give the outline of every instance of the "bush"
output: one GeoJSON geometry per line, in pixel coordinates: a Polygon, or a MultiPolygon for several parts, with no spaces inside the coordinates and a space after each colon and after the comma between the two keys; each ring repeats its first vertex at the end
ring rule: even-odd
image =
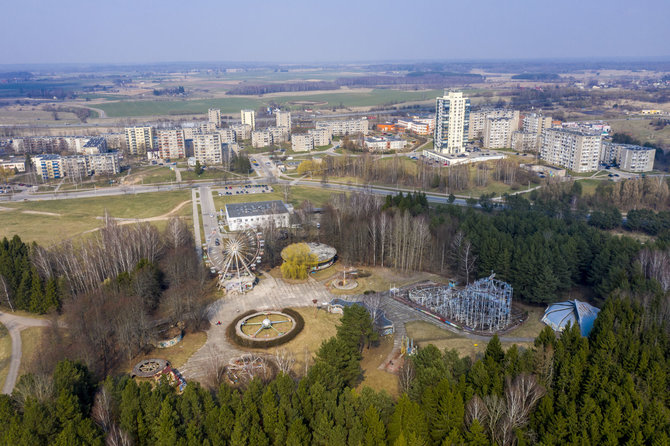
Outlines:
{"type": "Polygon", "coordinates": [[[238,335],[235,328],[240,320],[260,311],[257,310],[251,310],[246,312],[235,318],[231,324],[229,324],[226,330],[227,337],[235,344],[247,348],[258,348],[265,349],[278,346],[286,343],[294,339],[304,328],[304,320],[298,312],[289,308],[285,308],[280,311],[294,318],[295,326],[293,330],[284,336],[266,341],[244,338],[238,335]]]}

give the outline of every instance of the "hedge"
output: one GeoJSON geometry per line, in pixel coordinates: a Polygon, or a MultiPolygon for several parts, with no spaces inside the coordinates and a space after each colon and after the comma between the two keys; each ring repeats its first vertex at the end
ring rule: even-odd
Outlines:
{"type": "Polygon", "coordinates": [[[265,349],[278,346],[286,343],[292,340],[301,332],[304,327],[304,320],[298,312],[289,308],[285,308],[280,311],[290,316],[295,320],[295,326],[293,330],[284,336],[265,341],[258,340],[254,339],[244,338],[238,335],[236,331],[236,327],[239,321],[251,315],[260,312],[257,310],[251,310],[244,313],[234,319],[232,323],[227,326],[226,333],[228,337],[234,344],[248,348],[258,348],[265,349]]]}

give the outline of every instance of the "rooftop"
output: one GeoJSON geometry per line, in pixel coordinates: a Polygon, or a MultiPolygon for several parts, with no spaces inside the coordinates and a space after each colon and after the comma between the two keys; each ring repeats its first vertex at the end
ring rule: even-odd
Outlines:
{"type": "Polygon", "coordinates": [[[279,200],[275,200],[271,201],[251,202],[244,203],[226,204],[226,213],[229,218],[247,217],[274,214],[281,214],[289,212],[284,203],[279,200]]]}
{"type": "Polygon", "coordinates": [[[97,147],[106,144],[106,142],[105,138],[101,137],[91,137],[84,145],[84,147],[97,147]]]}

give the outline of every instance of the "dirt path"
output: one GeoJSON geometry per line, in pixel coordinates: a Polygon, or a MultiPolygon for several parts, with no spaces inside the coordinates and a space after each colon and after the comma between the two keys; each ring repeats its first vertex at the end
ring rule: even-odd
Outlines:
{"type": "Polygon", "coordinates": [[[24,329],[30,327],[35,327],[50,326],[50,321],[42,319],[30,318],[13,315],[14,314],[0,312],[0,322],[7,327],[12,343],[12,353],[10,361],[9,370],[2,391],[3,394],[10,394],[16,383],[22,355],[22,348],[20,332],[24,329]]]}
{"type": "MultiPolygon", "coordinates": [[[[176,214],[180,209],[186,205],[191,202],[191,200],[187,200],[179,204],[167,213],[158,216],[143,218],[113,218],[119,225],[125,225],[144,222],[150,222],[166,220],[170,218],[176,214]]],[[[100,227],[92,229],[82,232],[84,234],[95,232],[101,229],[100,227]]],[[[98,216],[97,219],[102,220],[106,217],[98,216]]]]}

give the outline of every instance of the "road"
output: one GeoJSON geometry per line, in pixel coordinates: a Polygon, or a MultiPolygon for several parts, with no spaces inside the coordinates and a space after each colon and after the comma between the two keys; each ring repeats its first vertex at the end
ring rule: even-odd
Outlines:
{"type": "Polygon", "coordinates": [[[8,313],[0,312],[0,322],[7,327],[12,341],[12,353],[10,361],[9,370],[2,391],[3,394],[11,394],[17,380],[22,354],[22,348],[20,332],[26,328],[31,327],[50,326],[50,321],[41,319],[29,318],[15,315],[8,313]]]}

